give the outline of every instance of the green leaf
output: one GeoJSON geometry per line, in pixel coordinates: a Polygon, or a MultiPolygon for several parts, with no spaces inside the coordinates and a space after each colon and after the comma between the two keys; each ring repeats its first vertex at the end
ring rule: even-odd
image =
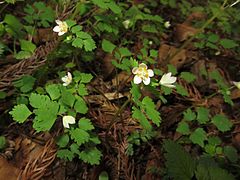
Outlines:
{"type": "Polygon", "coordinates": [[[76,111],[77,112],[82,114],[86,114],[88,110],[88,108],[85,102],[82,98],[79,97],[74,106],[74,108],[76,111]]]}
{"type": "Polygon", "coordinates": [[[22,123],[27,120],[27,119],[32,113],[25,104],[21,104],[14,106],[14,108],[8,113],[12,115],[13,119],[19,123],[22,123]]]}
{"type": "Polygon", "coordinates": [[[65,134],[57,138],[57,145],[61,148],[63,148],[67,146],[69,142],[69,138],[68,134],[65,134]]]}
{"type": "Polygon", "coordinates": [[[136,102],[137,103],[141,96],[141,92],[140,91],[139,86],[137,86],[137,85],[132,83],[132,87],[130,91],[133,97],[134,102],[136,102]]]}
{"type": "Polygon", "coordinates": [[[217,136],[215,137],[214,135],[213,137],[209,137],[208,140],[208,142],[210,145],[217,146],[221,144],[221,139],[217,136]]]}
{"type": "Polygon", "coordinates": [[[211,159],[210,160],[206,158],[206,160],[202,161],[200,158],[200,162],[199,165],[198,165],[195,173],[196,177],[197,180],[234,180],[234,179],[233,175],[228,173],[226,170],[219,168],[215,162],[211,159]]]}
{"type": "Polygon", "coordinates": [[[8,24],[12,28],[17,31],[21,30],[23,27],[23,26],[18,19],[14,16],[10,14],[6,14],[5,19],[4,17],[4,22],[8,24]]]}
{"type": "Polygon", "coordinates": [[[85,162],[85,163],[89,163],[91,165],[99,165],[100,163],[100,161],[102,154],[95,146],[94,148],[90,148],[85,150],[80,153],[79,158],[85,162]]]}
{"type": "Polygon", "coordinates": [[[74,153],[67,149],[61,149],[57,151],[57,157],[61,158],[62,159],[72,161],[74,157],[74,153]]]}
{"type": "Polygon", "coordinates": [[[85,118],[81,118],[78,123],[79,128],[86,131],[91,130],[95,129],[94,128],[94,127],[91,122],[90,119],[85,118]]]}
{"type": "Polygon", "coordinates": [[[201,146],[202,147],[204,147],[204,141],[207,140],[207,135],[205,131],[201,128],[197,128],[190,136],[191,137],[189,137],[191,141],[195,144],[197,144],[201,146]]]}
{"type": "Polygon", "coordinates": [[[172,75],[176,75],[177,74],[177,70],[176,67],[171,64],[169,64],[167,65],[168,69],[169,70],[167,71],[172,73],[172,75]]]}
{"type": "Polygon", "coordinates": [[[89,141],[90,136],[89,133],[84,130],[77,128],[75,129],[71,129],[70,132],[71,137],[79,146],[89,141]]]}
{"type": "Polygon", "coordinates": [[[110,10],[111,8],[112,12],[114,12],[116,14],[120,14],[121,13],[121,9],[120,6],[117,5],[114,1],[110,1],[107,5],[110,10]]]}
{"type": "Polygon", "coordinates": [[[72,152],[78,155],[80,154],[79,147],[76,143],[72,143],[74,144],[71,144],[70,149],[72,152]]]}
{"type": "Polygon", "coordinates": [[[49,84],[51,85],[47,85],[46,88],[47,93],[49,94],[52,100],[55,100],[59,98],[61,94],[60,95],[60,90],[57,84],[49,84]]]}
{"type": "Polygon", "coordinates": [[[103,39],[102,44],[102,48],[105,52],[112,53],[112,52],[116,47],[116,45],[115,45],[109,41],[105,39],[103,39]]]}
{"type": "Polygon", "coordinates": [[[90,74],[85,73],[81,73],[81,83],[88,83],[92,80],[93,76],[90,74]]]}
{"type": "Polygon", "coordinates": [[[31,42],[32,41],[20,40],[20,45],[22,50],[24,51],[28,51],[32,53],[33,53],[36,48],[36,45],[31,42]]]}
{"type": "Polygon", "coordinates": [[[106,0],[92,0],[93,3],[103,9],[107,9],[108,8],[108,4],[104,1],[106,0]]]}
{"type": "Polygon", "coordinates": [[[188,121],[191,121],[196,119],[196,114],[189,108],[182,114],[184,115],[184,119],[188,121]]]}
{"type": "Polygon", "coordinates": [[[55,122],[56,121],[59,108],[59,104],[57,102],[51,101],[49,100],[38,109],[37,109],[34,111],[36,115],[36,116],[33,122],[33,127],[37,132],[44,131],[49,131],[52,127],[55,122]]]}
{"type": "Polygon", "coordinates": [[[73,94],[66,90],[63,90],[62,93],[62,98],[61,99],[63,103],[71,107],[73,107],[75,100],[75,98],[73,94]]]}
{"type": "Polygon", "coordinates": [[[106,171],[102,171],[99,176],[98,179],[99,180],[109,180],[109,177],[107,172],[106,171]]]}
{"type": "Polygon", "coordinates": [[[219,114],[215,115],[212,119],[212,122],[218,129],[219,130],[223,132],[229,131],[231,129],[232,125],[231,121],[229,121],[229,119],[225,116],[221,114],[219,114]]]}
{"type": "Polygon", "coordinates": [[[77,38],[73,40],[72,45],[73,46],[78,48],[82,48],[84,44],[84,43],[83,39],[79,38],[77,38]]]}
{"type": "Polygon", "coordinates": [[[4,136],[0,136],[0,150],[4,149],[6,145],[6,138],[4,136]]]}
{"type": "Polygon", "coordinates": [[[193,178],[194,172],[196,168],[196,160],[191,157],[189,153],[188,153],[178,144],[174,142],[169,140],[165,140],[163,146],[166,152],[164,155],[166,159],[166,164],[168,175],[174,179],[185,180],[189,180],[193,178]]]}
{"type": "Polygon", "coordinates": [[[94,40],[91,38],[84,40],[83,41],[85,51],[88,51],[86,52],[91,51],[96,48],[96,44],[94,40]]]}
{"type": "Polygon", "coordinates": [[[75,25],[76,25],[76,21],[72,20],[69,20],[69,19],[65,21],[67,24],[69,28],[70,28],[75,25]]]}
{"type": "Polygon", "coordinates": [[[217,43],[219,40],[219,36],[216,34],[212,34],[208,37],[208,41],[212,43],[217,43]]]}
{"type": "Polygon", "coordinates": [[[45,104],[47,104],[50,100],[48,96],[44,95],[37,94],[35,93],[31,93],[30,98],[29,96],[30,105],[35,108],[39,108],[43,107],[44,109],[45,104]]]}
{"type": "Polygon", "coordinates": [[[118,50],[122,58],[123,57],[127,57],[132,55],[132,53],[126,48],[119,48],[118,50]]]}
{"type": "Polygon", "coordinates": [[[181,85],[177,84],[176,87],[176,89],[177,93],[183,96],[189,96],[188,91],[181,85]]]}
{"type": "Polygon", "coordinates": [[[152,120],[154,124],[156,124],[159,128],[161,121],[160,113],[156,110],[156,107],[154,103],[151,98],[150,99],[147,95],[142,101],[142,103],[144,106],[144,108],[148,117],[152,120]]]}
{"type": "Polygon", "coordinates": [[[193,82],[196,78],[197,77],[193,74],[189,72],[182,72],[180,76],[182,78],[188,82],[189,83],[193,82]]]}
{"type": "Polygon", "coordinates": [[[229,49],[234,48],[238,46],[239,46],[236,42],[230,39],[221,39],[220,42],[220,46],[221,44],[224,48],[229,49]]]}
{"type": "Polygon", "coordinates": [[[209,109],[207,109],[203,107],[198,107],[197,110],[197,121],[201,124],[206,124],[209,120],[209,116],[208,118],[209,114],[209,109]]]}
{"type": "Polygon", "coordinates": [[[239,157],[237,151],[234,147],[230,146],[225,146],[223,150],[223,151],[225,155],[232,163],[236,163],[238,161],[239,157]]]}
{"type": "Polygon", "coordinates": [[[13,56],[17,59],[26,59],[31,57],[32,55],[32,53],[28,51],[19,51],[18,53],[13,56]]]}
{"type": "Polygon", "coordinates": [[[82,30],[82,26],[77,25],[71,28],[72,33],[74,33],[78,32],[82,30]]]}
{"type": "Polygon", "coordinates": [[[138,120],[139,120],[140,123],[143,128],[147,130],[151,130],[152,126],[151,125],[144,114],[141,112],[142,111],[133,106],[132,109],[132,117],[138,120]]]}
{"type": "Polygon", "coordinates": [[[185,122],[183,121],[178,124],[178,129],[177,127],[176,131],[184,135],[186,135],[190,134],[190,132],[189,125],[185,122]]]}
{"type": "Polygon", "coordinates": [[[7,95],[7,93],[2,91],[0,91],[0,99],[5,99],[7,95]]]}
{"type": "Polygon", "coordinates": [[[18,80],[13,82],[13,83],[15,87],[20,88],[20,91],[24,93],[26,93],[32,90],[35,82],[36,80],[37,79],[29,75],[25,75],[21,77],[22,78],[18,80]]]}
{"type": "Polygon", "coordinates": [[[83,84],[79,84],[78,89],[78,93],[80,96],[84,96],[88,95],[88,92],[86,86],[83,84]]]}

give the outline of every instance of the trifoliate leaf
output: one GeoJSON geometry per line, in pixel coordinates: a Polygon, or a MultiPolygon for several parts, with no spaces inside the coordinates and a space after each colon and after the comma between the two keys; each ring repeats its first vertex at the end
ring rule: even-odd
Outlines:
{"type": "Polygon", "coordinates": [[[190,136],[191,137],[189,137],[191,141],[195,144],[197,144],[201,146],[202,147],[204,147],[204,141],[207,140],[207,135],[205,131],[201,128],[197,128],[190,136]]]}
{"type": "Polygon", "coordinates": [[[81,118],[78,123],[79,128],[86,131],[91,130],[95,129],[94,128],[94,126],[92,124],[90,119],[85,118],[81,118]]]}
{"type": "Polygon", "coordinates": [[[75,129],[71,129],[70,132],[71,137],[79,146],[89,141],[90,136],[89,133],[81,129],[77,128],[75,129]]]}
{"type": "Polygon", "coordinates": [[[61,158],[62,159],[72,161],[74,157],[74,153],[67,149],[61,149],[57,151],[57,157],[61,158]]]}
{"type": "Polygon", "coordinates": [[[69,142],[69,138],[68,134],[65,134],[57,138],[57,145],[61,148],[63,148],[67,146],[69,142]]]}
{"type": "Polygon", "coordinates": [[[150,99],[147,95],[142,101],[142,103],[144,106],[144,108],[148,117],[153,121],[153,123],[157,125],[158,126],[160,125],[161,121],[160,113],[156,110],[156,107],[154,103],[151,98],[150,99]]]}
{"type": "Polygon", "coordinates": [[[201,124],[206,124],[209,120],[209,116],[208,118],[209,114],[209,109],[207,109],[203,107],[198,107],[197,110],[197,121],[201,124]]]}
{"type": "Polygon", "coordinates": [[[76,111],[77,112],[82,114],[86,114],[88,110],[88,108],[85,102],[82,98],[79,97],[74,106],[74,108],[76,111]]]}
{"type": "Polygon", "coordinates": [[[47,93],[49,94],[52,100],[55,100],[59,98],[61,94],[60,95],[60,91],[58,85],[54,84],[50,84],[52,85],[47,85],[46,88],[47,93]]]}
{"type": "Polygon", "coordinates": [[[151,125],[144,114],[141,112],[142,111],[133,106],[132,111],[132,117],[138,120],[139,120],[140,123],[143,128],[147,130],[151,130],[152,126],[151,125]]]}
{"type": "Polygon", "coordinates": [[[102,44],[102,48],[105,52],[112,53],[113,50],[115,49],[116,45],[115,45],[109,41],[105,39],[103,39],[102,44]]]}
{"type": "Polygon", "coordinates": [[[88,92],[86,86],[83,84],[79,84],[78,89],[78,93],[80,96],[84,96],[88,95],[88,92]]]}
{"type": "Polygon", "coordinates": [[[164,155],[166,159],[166,163],[167,171],[168,175],[174,179],[185,180],[189,180],[193,177],[196,166],[196,160],[191,157],[189,153],[188,153],[178,144],[172,141],[169,140],[165,140],[163,146],[166,152],[164,155]]]}
{"type": "Polygon", "coordinates": [[[100,161],[102,154],[95,146],[94,148],[88,149],[85,150],[80,153],[79,158],[85,162],[85,163],[89,163],[91,165],[99,165],[100,163],[100,161]]]}
{"type": "Polygon", "coordinates": [[[35,93],[31,93],[30,98],[29,96],[30,105],[35,108],[40,108],[45,106],[45,104],[47,104],[50,100],[48,96],[44,95],[37,94],[35,93]]]}
{"type": "Polygon", "coordinates": [[[196,78],[197,77],[193,74],[189,72],[182,72],[180,76],[181,78],[185,80],[189,83],[193,82],[196,78]]]}
{"type": "Polygon", "coordinates": [[[22,123],[27,120],[27,119],[32,113],[27,107],[25,104],[21,104],[14,106],[13,110],[8,113],[11,114],[14,120],[18,122],[18,123],[22,123]]]}
{"type": "Polygon", "coordinates": [[[218,129],[219,130],[223,132],[229,131],[231,128],[233,124],[231,122],[227,117],[221,114],[219,114],[215,115],[212,119],[212,122],[218,129]]]}
{"type": "Polygon", "coordinates": [[[190,134],[190,131],[188,123],[187,123],[183,121],[178,124],[178,129],[177,127],[176,131],[184,135],[186,135],[190,134]]]}
{"type": "Polygon", "coordinates": [[[238,161],[239,157],[237,151],[234,147],[230,146],[225,146],[223,150],[223,151],[225,155],[232,163],[236,163],[238,161]]]}
{"type": "Polygon", "coordinates": [[[191,121],[196,119],[196,114],[189,108],[182,114],[184,115],[184,119],[188,121],[191,121]]]}

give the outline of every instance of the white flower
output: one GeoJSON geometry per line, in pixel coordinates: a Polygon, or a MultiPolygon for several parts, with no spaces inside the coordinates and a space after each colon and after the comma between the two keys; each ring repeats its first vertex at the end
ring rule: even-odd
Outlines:
{"type": "Polygon", "coordinates": [[[68,26],[66,22],[64,21],[57,20],[55,21],[58,25],[53,28],[53,31],[58,33],[58,36],[60,36],[66,33],[67,33],[68,30],[68,26]]]}
{"type": "Polygon", "coordinates": [[[172,73],[170,72],[168,73],[163,75],[160,81],[160,84],[167,87],[172,88],[176,87],[175,86],[175,85],[172,84],[175,83],[177,79],[176,77],[172,76],[171,77],[172,73]]]}
{"type": "Polygon", "coordinates": [[[149,45],[152,45],[153,43],[153,41],[149,41],[149,45]]]}
{"type": "Polygon", "coordinates": [[[165,29],[166,28],[169,28],[171,25],[169,21],[166,21],[164,24],[165,29]]]}
{"type": "Polygon", "coordinates": [[[64,83],[63,82],[63,86],[68,86],[72,81],[72,76],[70,72],[68,72],[66,76],[62,77],[62,79],[61,79],[64,83]]]}
{"type": "Polygon", "coordinates": [[[153,70],[149,69],[147,69],[147,65],[143,63],[142,63],[138,66],[140,67],[135,67],[132,69],[132,73],[135,75],[134,78],[134,82],[135,84],[139,84],[143,81],[144,84],[146,85],[150,84],[150,77],[153,77],[154,75],[154,74],[153,70]]]}
{"type": "Polygon", "coordinates": [[[239,89],[240,89],[240,82],[237,82],[233,81],[232,83],[239,89]]]}
{"type": "Polygon", "coordinates": [[[126,30],[127,29],[128,29],[131,21],[129,20],[131,19],[128,19],[122,22],[122,23],[126,30]]]}
{"type": "Polygon", "coordinates": [[[75,118],[72,116],[63,116],[62,122],[63,120],[63,125],[65,128],[69,128],[69,124],[75,124],[75,118]]]}

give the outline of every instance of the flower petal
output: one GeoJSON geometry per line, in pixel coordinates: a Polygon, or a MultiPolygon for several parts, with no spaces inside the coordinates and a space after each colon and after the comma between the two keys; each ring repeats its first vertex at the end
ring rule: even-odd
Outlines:
{"type": "Polygon", "coordinates": [[[143,63],[142,62],[139,66],[139,68],[142,68],[147,69],[147,65],[143,63]]]}
{"type": "Polygon", "coordinates": [[[68,79],[71,81],[72,81],[72,75],[69,71],[67,74],[68,79]]]}
{"type": "Polygon", "coordinates": [[[56,24],[60,25],[61,23],[62,25],[62,21],[59,20],[55,20],[56,24]]]}
{"type": "Polygon", "coordinates": [[[146,71],[148,71],[148,75],[149,77],[153,77],[154,75],[154,74],[153,70],[149,69],[146,71]]]}
{"type": "Polygon", "coordinates": [[[143,82],[145,85],[149,85],[150,83],[150,78],[145,78],[144,80],[143,78],[143,82]]]}
{"type": "Polygon", "coordinates": [[[239,89],[240,89],[240,82],[237,82],[233,81],[232,83],[239,89]]]}
{"type": "Polygon", "coordinates": [[[72,116],[64,116],[63,119],[63,125],[65,128],[69,128],[69,124],[75,124],[75,118],[72,116]]]}
{"type": "Polygon", "coordinates": [[[66,33],[62,31],[60,31],[59,33],[58,31],[58,36],[61,36],[66,33]]]}
{"type": "Polygon", "coordinates": [[[54,32],[60,32],[60,27],[59,26],[55,26],[53,29],[54,32]]]}
{"type": "Polygon", "coordinates": [[[134,74],[137,74],[138,70],[138,67],[134,67],[132,70],[133,75],[134,74]]]}
{"type": "Polygon", "coordinates": [[[64,82],[67,82],[68,77],[66,76],[65,76],[60,79],[64,82]]]}
{"type": "Polygon", "coordinates": [[[164,84],[162,85],[170,88],[175,88],[176,86],[172,84],[164,84]]]}
{"type": "Polygon", "coordinates": [[[143,81],[142,80],[139,76],[135,75],[134,78],[134,84],[139,84],[143,81]]]}

